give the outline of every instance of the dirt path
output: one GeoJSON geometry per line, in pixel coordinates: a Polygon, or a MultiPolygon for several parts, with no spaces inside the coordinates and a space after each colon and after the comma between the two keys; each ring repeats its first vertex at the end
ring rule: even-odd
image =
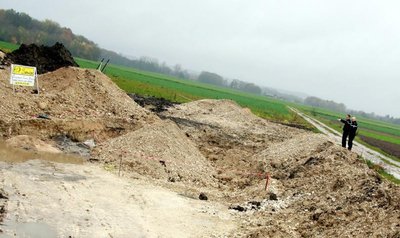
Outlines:
{"type": "MultiPolygon", "coordinates": [[[[388,157],[365,146],[357,142],[353,142],[353,151],[358,154],[362,156],[364,159],[372,161],[372,162],[381,166],[385,169],[385,171],[391,174],[398,179],[400,179],[400,162],[395,161],[388,157]],[[385,161],[390,161],[390,164],[385,161]]],[[[341,144],[341,134],[335,131],[323,123],[315,119],[308,116],[296,109],[289,107],[289,108],[303,118],[308,122],[314,126],[328,137],[333,141],[337,143],[341,144]]]]}
{"type": "Polygon", "coordinates": [[[119,177],[95,165],[87,164],[65,164],[36,160],[32,160],[22,163],[14,163],[0,162],[0,184],[8,198],[6,207],[7,213],[0,228],[5,233],[0,233],[0,237],[166,237],[217,237],[228,235],[236,225],[227,207],[216,203],[188,198],[141,180],[135,180],[119,177]]]}

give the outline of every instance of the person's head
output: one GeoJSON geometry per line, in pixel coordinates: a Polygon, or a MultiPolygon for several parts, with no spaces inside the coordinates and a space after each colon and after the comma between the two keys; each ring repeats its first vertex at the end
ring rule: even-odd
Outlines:
{"type": "Polygon", "coordinates": [[[353,116],[351,119],[353,122],[356,121],[356,117],[353,116]]]}
{"type": "Polygon", "coordinates": [[[351,117],[350,113],[349,115],[348,113],[346,116],[346,119],[350,119],[351,117]]]}

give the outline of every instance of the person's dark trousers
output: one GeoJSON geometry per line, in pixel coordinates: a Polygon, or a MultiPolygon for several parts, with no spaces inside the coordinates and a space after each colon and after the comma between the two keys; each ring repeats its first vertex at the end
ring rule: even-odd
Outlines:
{"type": "Polygon", "coordinates": [[[349,137],[348,146],[348,150],[351,150],[352,149],[353,141],[355,137],[355,135],[350,134],[349,137]]]}
{"type": "Polygon", "coordinates": [[[349,132],[347,131],[343,131],[342,140],[342,147],[346,148],[346,141],[349,134],[349,132]]]}

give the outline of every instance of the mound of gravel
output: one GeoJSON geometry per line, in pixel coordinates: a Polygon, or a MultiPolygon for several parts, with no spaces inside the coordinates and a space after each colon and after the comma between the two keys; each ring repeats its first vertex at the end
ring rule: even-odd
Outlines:
{"type": "Polygon", "coordinates": [[[215,182],[213,177],[215,174],[214,170],[210,165],[206,158],[200,153],[196,147],[178,127],[172,121],[163,121],[147,125],[140,129],[122,136],[115,138],[103,143],[97,147],[93,153],[93,157],[107,164],[111,164],[118,168],[120,159],[122,158],[122,170],[126,173],[131,173],[172,182],[188,182],[195,185],[200,185],[211,184],[215,182]]]}
{"type": "Polygon", "coordinates": [[[247,108],[243,108],[233,101],[231,100],[221,100],[205,99],[182,104],[168,109],[168,111],[162,115],[190,120],[220,128],[229,128],[233,130],[249,130],[255,132],[260,128],[266,126],[273,130],[280,129],[279,125],[271,123],[266,123],[266,121],[256,116],[247,108]]]}
{"type": "Polygon", "coordinates": [[[34,66],[37,68],[38,74],[42,74],[48,72],[50,72],[63,67],[73,66],[78,67],[78,64],[74,60],[70,52],[65,48],[63,44],[57,42],[56,44],[50,47],[42,45],[40,46],[33,44],[27,45],[23,44],[16,50],[6,55],[6,62],[14,64],[18,64],[30,66],[34,66]]]}
{"type": "MultiPolygon", "coordinates": [[[[301,130],[269,122],[252,114],[250,110],[242,107],[230,100],[211,100],[207,99],[188,103],[169,108],[168,111],[161,113],[163,117],[168,118],[176,122],[178,125],[196,145],[203,155],[208,159],[218,172],[217,178],[221,184],[231,186],[236,190],[240,190],[251,185],[260,183],[260,179],[254,174],[264,173],[264,162],[253,159],[253,156],[268,147],[272,144],[286,141],[294,136],[305,132],[301,130]]],[[[241,194],[233,200],[240,199],[241,194]]]]}
{"type": "Polygon", "coordinates": [[[0,93],[3,101],[7,103],[0,104],[0,118],[5,121],[19,119],[30,119],[34,115],[41,113],[47,113],[52,120],[56,118],[65,119],[90,118],[107,117],[121,117],[133,120],[137,120],[156,117],[152,113],[141,107],[126,95],[126,93],[115,85],[107,76],[96,70],[92,70],[76,68],[63,68],[39,76],[40,95],[30,93],[28,88],[19,88],[14,95],[12,88],[8,81],[9,74],[8,70],[4,70],[0,71],[0,93]]]}
{"type": "Polygon", "coordinates": [[[58,133],[67,133],[79,140],[93,138],[93,134],[97,134],[101,131],[107,131],[108,135],[115,136],[125,133],[130,130],[136,129],[147,123],[151,123],[160,120],[157,116],[137,104],[105,75],[98,71],[71,67],[59,69],[39,76],[40,95],[32,94],[29,87],[17,88],[15,95],[9,81],[9,69],[0,71],[0,99],[5,103],[0,104],[0,131],[5,135],[13,135],[34,133],[52,137],[58,133]]]}
{"type": "Polygon", "coordinates": [[[265,170],[270,172],[272,177],[270,192],[276,195],[278,199],[274,201],[265,197],[260,193],[256,194],[249,188],[241,192],[248,194],[250,201],[254,199],[261,204],[255,214],[242,214],[243,222],[246,226],[243,236],[257,237],[398,237],[400,229],[400,187],[384,180],[373,170],[368,168],[364,161],[355,154],[344,149],[330,141],[324,135],[318,134],[306,133],[294,137],[284,142],[273,144],[252,158],[256,161],[264,161],[266,165],[265,170]]]}

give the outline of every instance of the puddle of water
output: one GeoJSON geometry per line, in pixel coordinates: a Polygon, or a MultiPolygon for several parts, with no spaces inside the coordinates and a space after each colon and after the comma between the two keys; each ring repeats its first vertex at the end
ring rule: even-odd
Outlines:
{"type": "Polygon", "coordinates": [[[81,164],[84,162],[83,158],[76,156],[63,154],[59,154],[44,152],[38,152],[28,151],[7,146],[2,142],[0,142],[0,161],[12,163],[14,162],[19,163],[25,162],[31,160],[35,160],[35,159],[54,162],[60,163],[77,164],[81,164]]]}
{"type": "Polygon", "coordinates": [[[38,176],[39,181],[40,180],[43,181],[47,181],[62,180],[70,182],[74,182],[82,180],[85,180],[86,178],[85,176],[73,174],[69,174],[67,175],[58,173],[44,174],[43,173],[38,176]]]}
{"type": "Polygon", "coordinates": [[[64,135],[60,135],[53,138],[53,139],[56,143],[58,148],[62,150],[65,153],[70,154],[77,155],[81,157],[89,158],[90,156],[90,148],[83,143],[77,142],[75,142],[70,138],[64,135]]]}
{"type": "Polygon", "coordinates": [[[13,236],[6,235],[4,234],[0,235],[0,238],[12,237],[27,238],[55,238],[57,237],[57,233],[53,228],[48,225],[44,223],[40,223],[28,222],[30,223],[26,223],[12,224],[11,231],[12,229],[13,236]]]}

